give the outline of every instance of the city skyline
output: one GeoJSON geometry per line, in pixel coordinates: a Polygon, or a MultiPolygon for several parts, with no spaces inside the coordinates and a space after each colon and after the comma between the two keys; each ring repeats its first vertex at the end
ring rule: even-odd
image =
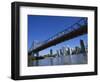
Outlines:
{"type": "Polygon", "coordinates": [[[87,44],[86,46],[83,40],[80,40],[79,44],[81,45],[77,46],[76,46],[73,48],[68,47],[64,45],[65,46],[60,46],[59,50],[55,50],[54,48],[50,47],[46,49],[44,50],[46,51],[42,50],[46,53],[41,53],[41,51],[37,52],[39,53],[31,54],[32,61],[31,59],[30,62],[29,61],[28,66],[47,66],[51,65],[49,66],[56,65],[66,65],[81,64],[87,64],[87,57],[88,51],[87,44]]]}
{"type": "MultiPolygon", "coordinates": [[[[82,40],[81,38],[78,42],[78,44],[75,44],[73,47],[71,45],[68,44],[66,44],[69,43],[70,41],[69,42],[66,41],[58,44],[45,49],[39,52],[40,56],[43,56],[43,55],[49,54],[51,49],[53,50],[53,53],[55,54],[57,50],[60,50],[61,48],[66,47],[66,48],[70,48],[71,49],[76,47],[82,47],[80,46],[80,40],[82,40]]],[[[84,42],[84,45],[85,45],[85,49],[88,45],[87,45],[87,42],[84,42]]],[[[73,41],[75,41],[74,38],[73,41]]],[[[71,41],[72,42],[72,41],[71,41]]],[[[73,44],[73,43],[72,43],[73,44]]]]}

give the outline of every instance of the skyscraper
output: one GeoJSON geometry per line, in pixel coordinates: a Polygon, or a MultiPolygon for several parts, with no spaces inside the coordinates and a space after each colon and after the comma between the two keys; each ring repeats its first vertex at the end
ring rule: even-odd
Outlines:
{"type": "Polygon", "coordinates": [[[67,54],[66,49],[65,45],[64,47],[63,45],[62,50],[64,56],[67,54]]]}
{"type": "Polygon", "coordinates": [[[80,40],[80,41],[81,53],[84,53],[85,51],[85,45],[83,40],[80,40]]]}
{"type": "Polygon", "coordinates": [[[59,50],[56,50],[58,58],[60,55],[59,50]]]}
{"type": "Polygon", "coordinates": [[[53,54],[53,50],[51,48],[50,50],[50,56],[54,55],[53,54]]]}

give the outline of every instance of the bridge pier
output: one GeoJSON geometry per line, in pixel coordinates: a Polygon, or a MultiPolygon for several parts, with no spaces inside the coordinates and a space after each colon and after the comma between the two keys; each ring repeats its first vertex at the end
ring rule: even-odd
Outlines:
{"type": "Polygon", "coordinates": [[[53,65],[53,57],[52,59],[53,54],[53,50],[51,48],[50,51],[50,57],[51,55],[50,60],[50,64],[53,65]]]}
{"type": "Polygon", "coordinates": [[[39,66],[39,58],[38,60],[39,56],[39,52],[37,52],[36,55],[36,66],[39,66]]]}
{"type": "Polygon", "coordinates": [[[36,57],[39,57],[39,52],[37,52],[36,55],[36,57]]]}

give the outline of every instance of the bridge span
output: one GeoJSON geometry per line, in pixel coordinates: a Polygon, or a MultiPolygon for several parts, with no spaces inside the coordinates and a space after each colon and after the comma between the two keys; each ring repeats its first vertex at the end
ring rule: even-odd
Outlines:
{"type": "Polygon", "coordinates": [[[82,35],[87,34],[88,31],[87,26],[87,18],[83,18],[81,19],[77,22],[71,26],[69,28],[62,31],[58,33],[46,40],[42,42],[39,42],[35,48],[28,51],[29,56],[32,52],[37,53],[42,50],[57,44],[63,42],[74,38],[82,35]]]}

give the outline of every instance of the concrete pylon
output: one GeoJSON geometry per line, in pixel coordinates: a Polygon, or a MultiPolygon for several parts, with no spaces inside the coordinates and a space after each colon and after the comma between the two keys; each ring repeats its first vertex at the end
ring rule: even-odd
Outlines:
{"type": "Polygon", "coordinates": [[[39,58],[39,52],[36,53],[37,60],[36,61],[36,65],[39,66],[39,61],[38,56],[39,58]]]}

